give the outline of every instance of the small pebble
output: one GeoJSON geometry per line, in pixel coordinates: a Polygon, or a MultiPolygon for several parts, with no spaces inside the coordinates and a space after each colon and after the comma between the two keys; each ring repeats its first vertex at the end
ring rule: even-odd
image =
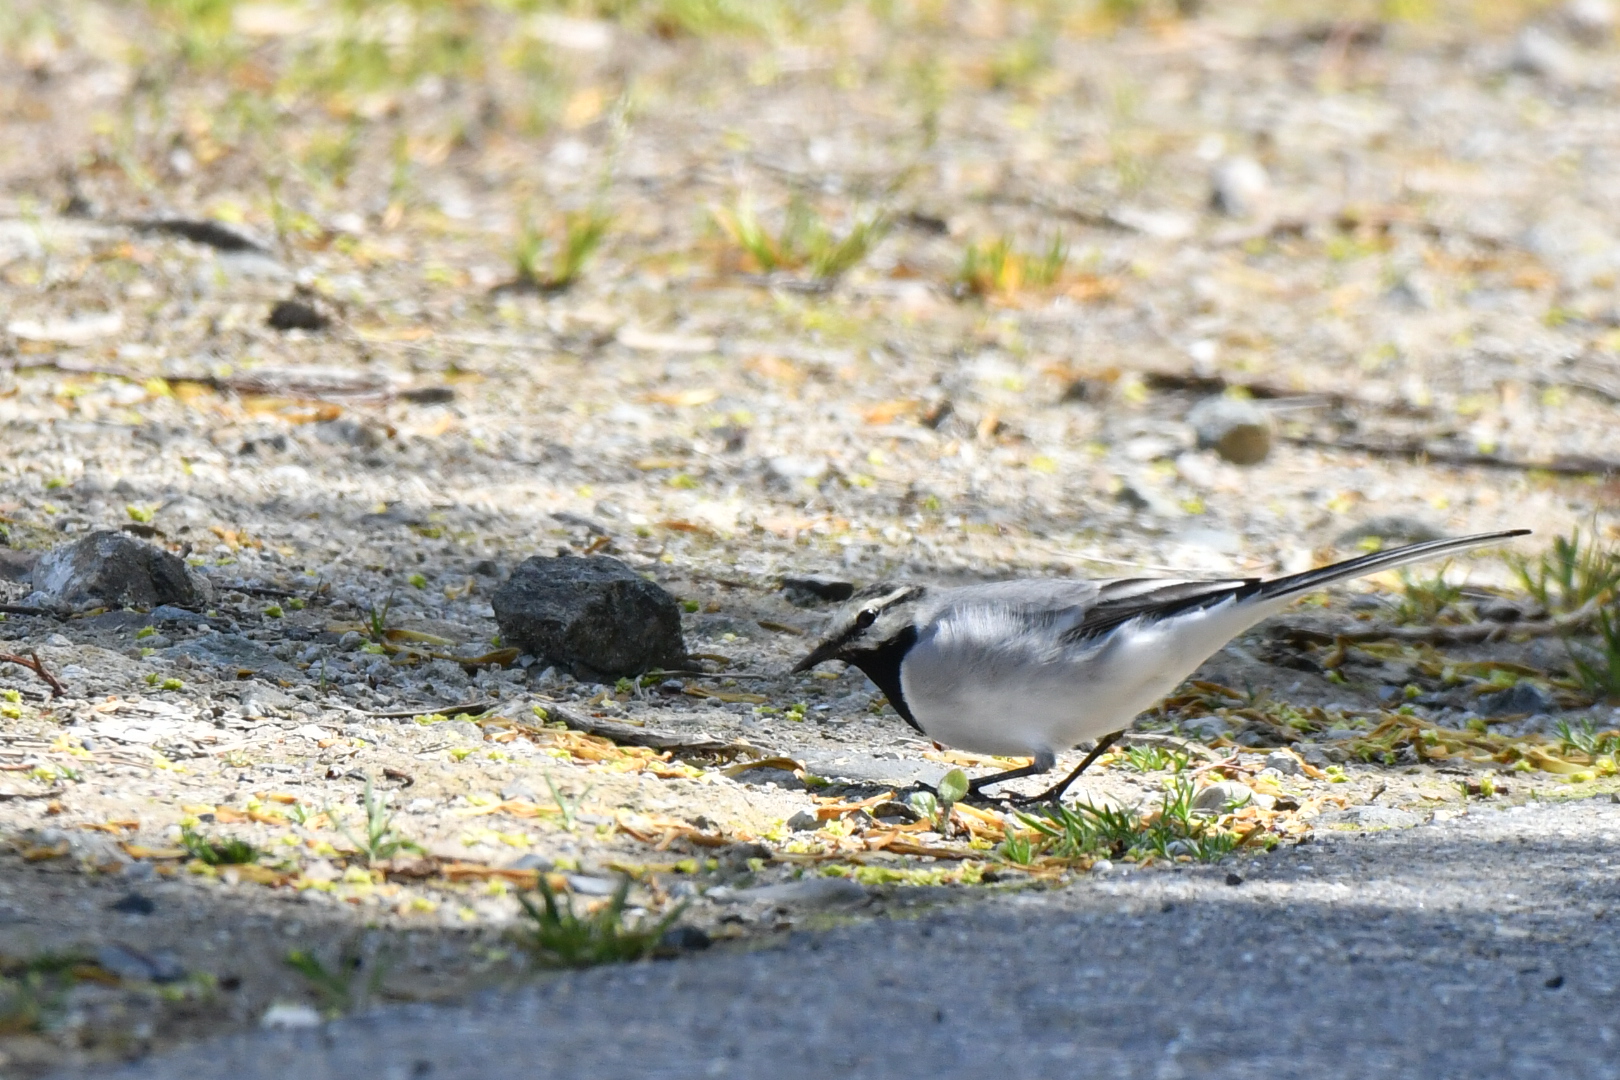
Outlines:
{"type": "Polygon", "coordinates": [[[1188,412],[1187,421],[1194,428],[1199,448],[1212,449],[1224,459],[1238,465],[1254,465],[1263,461],[1269,456],[1272,440],[1272,426],[1269,413],[1251,401],[1217,396],[1203,399],[1188,412]]]}
{"type": "Polygon", "coordinates": [[[789,829],[797,832],[818,830],[822,827],[823,823],[814,810],[805,809],[797,812],[788,819],[786,823],[789,829]]]}
{"type": "Polygon", "coordinates": [[[1245,156],[1233,156],[1222,161],[1212,170],[1210,206],[1217,212],[1232,217],[1252,217],[1264,210],[1270,194],[1270,179],[1264,167],[1255,159],[1245,156]]]}
{"type": "Polygon", "coordinates": [[[1225,877],[1225,884],[1229,886],[1238,886],[1244,883],[1243,877],[1234,872],[1228,872],[1225,877]]]}
{"type": "Polygon", "coordinates": [[[1228,807],[1239,807],[1252,801],[1254,792],[1245,785],[1234,781],[1223,781],[1209,785],[1195,793],[1192,802],[1192,810],[1218,814],[1226,812],[1228,807]]]}
{"type": "Polygon", "coordinates": [[[271,1005],[261,1017],[260,1026],[266,1029],[299,1029],[316,1027],[323,1023],[320,1014],[311,1006],[305,1004],[278,1002],[271,1005]]]}
{"type": "Polygon", "coordinates": [[[139,893],[131,892],[109,906],[109,909],[123,914],[150,915],[155,911],[156,905],[152,899],[139,893]]]}

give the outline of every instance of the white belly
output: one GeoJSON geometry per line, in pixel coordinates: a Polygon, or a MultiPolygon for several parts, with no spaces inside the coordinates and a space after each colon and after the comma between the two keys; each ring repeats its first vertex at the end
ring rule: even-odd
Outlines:
{"type": "Polygon", "coordinates": [[[1227,641],[1271,613],[1271,606],[1227,604],[1148,625],[1126,624],[1099,643],[1057,650],[1018,635],[1018,628],[987,625],[930,627],[907,654],[902,669],[902,691],[915,719],[929,737],[947,745],[977,753],[1025,756],[1066,751],[1079,743],[1128,727],[1135,717],[1178,686],[1227,641]]]}

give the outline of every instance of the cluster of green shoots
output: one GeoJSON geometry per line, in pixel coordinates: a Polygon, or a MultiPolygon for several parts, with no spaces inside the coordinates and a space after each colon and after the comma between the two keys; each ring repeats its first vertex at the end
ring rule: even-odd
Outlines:
{"type": "Polygon", "coordinates": [[[1026,289],[1046,289],[1057,284],[1068,264],[1068,246],[1060,235],[1054,237],[1044,252],[1034,253],[1018,250],[1010,238],[1003,236],[993,241],[969,243],[955,283],[960,292],[981,297],[1004,296],[1026,289]]]}
{"type": "Polygon", "coordinates": [[[1620,585],[1620,550],[1599,544],[1595,536],[1585,536],[1578,528],[1567,537],[1557,537],[1550,549],[1534,559],[1510,556],[1510,563],[1526,591],[1552,615],[1564,617],[1569,624],[1563,635],[1576,687],[1594,701],[1620,700],[1620,611],[1616,610],[1617,589],[1620,585]],[[1580,633],[1586,615],[1594,634],[1580,633]]]}
{"type": "Polygon", "coordinates": [[[524,214],[513,250],[514,280],[503,287],[506,291],[525,290],[559,294],[574,286],[607,235],[613,220],[606,210],[598,206],[583,211],[563,213],[559,227],[560,239],[553,241],[547,231],[536,223],[532,215],[524,214]]]}
{"type": "Polygon", "coordinates": [[[210,866],[246,865],[255,862],[262,852],[249,841],[236,837],[210,838],[187,826],[181,830],[180,846],[194,858],[210,866]]]}
{"type": "Polygon", "coordinates": [[[1184,857],[1201,862],[1216,862],[1232,853],[1242,841],[1238,835],[1218,826],[1212,815],[1193,810],[1194,789],[1191,781],[1179,777],[1169,782],[1157,808],[1144,813],[1138,810],[1112,807],[1050,805],[1037,814],[1020,814],[1021,820],[1034,832],[1007,836],[998,852],[1011,863],[1027,865],[1043,854],[1065,861],[1101,858],[1141,861],[1152,859],[1175,860],[1184,857]]]}
{"type": "Polygon", "coordinates": [[[535,957],[548,966],[575,968],[642,959],[652,953],[684,909],[678,906],[655,921],[644,918],[632,926],[626,913],[630,879],[624,876],[612,896],[592,912],[583,915],[575,910],[572,894],[557,894],[543,873],[538,878],[538,901],[520,893],[519,900],[530,920],[524,936],[535,957]]]}
{"type": "Polygon", "coordinates": [[[751,199],[744,195],[734,206],[712,208],[711,213],[716,225],[744,256],[749,269],[766,275],[805,270],[812,284],[830,285],[863,261],[889,228],[887,216],[881,212],[857,214],[843,232],[835,231],[809,203],[801,198],[792,199],[783,214],[780,226],[773,231],[757,213],[751,199]]]}

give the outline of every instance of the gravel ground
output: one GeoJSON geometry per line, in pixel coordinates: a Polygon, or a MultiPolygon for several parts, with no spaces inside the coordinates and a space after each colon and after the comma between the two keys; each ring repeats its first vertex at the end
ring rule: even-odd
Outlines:
{"type": "MultiPolygon", "coordinates": [[[[926,826],[884,797],[949,770],[1003,767],[918,740],[855,670],[788,676],[829,609],[781,587],[783,579],[971,581],[1018,575],[1287,572],[1355,553],[1362,541],[1533,525],[1527,556],[1578,524],[1604,545],[1617,535],[1611,426],[1620,384],[1613,169],[1620,62],[1607,5],[1409,4],[1354,20],[1338,5],[1235,3],[1186,18],[1169,5],[841,5],[827,18],[693,22],[709,4],[631,3],[617,20],[459,3],[369,22],[320,4],[190,6],[19,2],[1,9],[0,212],[0,597],[0,652],[36,656],[62,687],[0,662],[0,979],[0,1070],[20,1076],[132,1057],[257,1024],[274,1005],[333,1007],[283,960],[291,949],[385,974],[362,998],[434,1000],[537,978],[507,936],[540,872],[588,903],[630,873],[632,919],[672,909],[732,950],[833,922],[1033,887],[1028,900],[987,900],[986,942],[1022,902],[1090,918],[1087,859],[1021,869],[996,853],[1008,821],[996,811],[926,826]],[[645,687],[581,684],[532,657],[503,655],[489,598],[520,560],[559,551],[612,555],[677,596],[695,671],[645,687]],[[213,592],[201,609],[24,614],[40,553],[102,529],[126,530],[183,557],[213,592]],[[798,206],[838,237],[879,211],[889,226],[844,274],[817,280],[806,256],[772,269],[733,241],[751,207],[777,236],[798,206]],[[607,236],[569,287],[508,289],[529,224],[551,246],[592,207],[607,236]],[[1265,460],[1243,468],[1199,443],[1189,411],[1219,393],[1260,408],[1271,436],[1265,460]],[[355,843],[368,781],[413,851],[368,859],[355,843]],[[181,847],[182,829],[251,841],[264,854],[242,868],[209,866],[181,847]],[[299,330],[270,325],[274,305],[296,298],[328,321],[299,330]],[[790,903],[748,888],[810,888],[790,903]]],[[[1570,654],[1505,562],[1486,552],[1447,570],[1453,585],[1375,578],[1232,644],[1143,726],[1140,739],[1261,796],[1222,825],[1282,847],[1338,829],[1396,825],[1615,789],[1612,756],[1562,745],[1555,724],[1616,725],[1571,679],[1570,654]],[[1479,618],[1520,627],[1462,642],[1479,618]]],[[[1087,780],[1091,800],[1152,809],[1173,776],[1118,754],[1087,780]]],[[[1379,873],[1425,875],[1441,848],[1399,846],[1448,826],[1365,842],[1379,873]]],[[[1163,861],[1105,888],[1168,888],[1207,872],[1163,861]]],[[[924,923],[887,921],[836,940],[899,950],[924,923]]],[[[1162,917],[1190,921],[1259,891],[1212,889],[1162,917]]],[[[1520,896],[1552,886],[1524,859],[1500,869],[1520,896]]],[[[1191,971],[1238,970],[1213,934],[1191,971]]],[[[1523,819],[1565,829],[1563,803],[1523,819]]],[[[1430,925],[1400,908],[1413,948],[1430,925]]]]}
{"type": "Polygon", "coordinates": [[[1119,1077],[1612,1077],[1620,1074],[1615,1018],[1620,999],[1620,954],[1611,925],[1620,904],[1614,873],[1620,807],[1605,799],[1477,812],[1434,825],[1370,833],[1324,832],[1312,844],[1222,867],[1098,874],[1059,892],[1028,894],[793,938],[769,950],[580,973],[516,995],[485,997],[453,1009],[398,1008],[301,1034],[240,1036],[97,1077],[375,1077],[765,1077],[779,1074],[785,1061],[850,1077],[1051,1076],[1081,1071],[1119,1077]]]}

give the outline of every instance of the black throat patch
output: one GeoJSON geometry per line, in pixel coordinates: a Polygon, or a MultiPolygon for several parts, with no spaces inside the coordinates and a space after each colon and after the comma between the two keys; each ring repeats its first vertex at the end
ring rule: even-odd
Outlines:
{"type": "Polygon", "coordinates": [[[896,711],[912,727],[922,734],[922,729],[912,714],[903,696],[900,673],[901,664],[905,655],[917,641],[918,635],[915,626],[908,626],[896,637],[874,649],[847,652],[842,658],[861,669],[884,694],[896,711]]]}

